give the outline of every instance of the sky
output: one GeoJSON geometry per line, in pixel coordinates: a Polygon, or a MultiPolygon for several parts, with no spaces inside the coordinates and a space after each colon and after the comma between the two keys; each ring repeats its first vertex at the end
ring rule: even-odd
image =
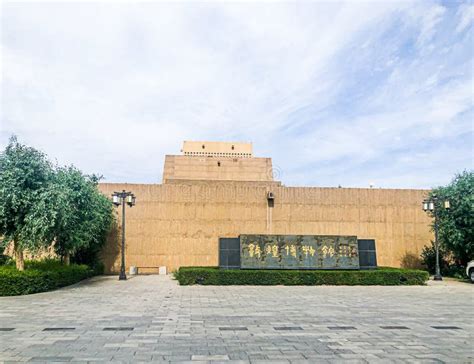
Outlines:
{"type": "Polygon", "coordinates": [[[272,157],[276,178],[288,186],[324,186],[402,188],[429,188],[449,183],[457,172],[473,169],[473,122],[474,118],[473,43],[474,2],[445,1],[422,1],[322,2],[146,2],[142,3],[82,2],[77,3],[3,2],[1,8],[1,40],[0,149],[4,149],[13,133],[21,142],[40,149],[59,164],[73,164],[85,172],[102,174],[106,182],[161,183],[164,154],[180,154],[183,140],[238,141],[252,142],[255,157],[272,157]]]}

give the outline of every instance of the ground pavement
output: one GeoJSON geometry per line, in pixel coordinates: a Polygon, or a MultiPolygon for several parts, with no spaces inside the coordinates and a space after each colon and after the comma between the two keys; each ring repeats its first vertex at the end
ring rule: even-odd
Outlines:
{"type": "Polygon", "coordinates": [[[241,363],[393,363],[473,363],[474,303],[474,284],[452,282],[432,282],[429,286],[391,287],[371,286],[367,287],[327,286],[303,287],[263,286],[179,286],[170,276],[135,276],[127,281],[118,281],[116,277],[97,277],[74,286],[52,292],[16,297],[0,297],[0,361],[65,362],[181,362],[204,363],[210,362],[241,363]]]}

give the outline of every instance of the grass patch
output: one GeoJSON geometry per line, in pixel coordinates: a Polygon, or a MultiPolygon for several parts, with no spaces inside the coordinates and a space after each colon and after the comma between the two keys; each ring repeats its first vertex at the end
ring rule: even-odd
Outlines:
{"type": "Polygon", "coordinates": [[[371,270],[237,270],[231,270],[221,269],[217,267],[181,267],[174,274],[180,285],[192,285],[196,284],[207,285],[424,285],[429,278],[428,272],[420,270],[403,269],[383,267],[371,270]]]}
{"type": "Polygon", "coordinates": [[[29,294],[48,291],[76,283],[84,279],[100,274],[100,269],[93,269],[86,265],[80,265],[72,264],[68,266],[64,265],[57,261],[49,260],[37,261],[26,262],[26,266],[24,271],[19,271],[11,264],[0,267],[0,296],[9,296],[29,294]]]}

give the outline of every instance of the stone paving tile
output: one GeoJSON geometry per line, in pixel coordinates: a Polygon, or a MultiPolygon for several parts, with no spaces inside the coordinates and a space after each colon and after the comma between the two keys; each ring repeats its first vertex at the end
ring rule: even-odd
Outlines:
{"type": "Polygon", "coordinates": [[[0,298],[0,362],[63,362],[76,363],[94,362],[135,363],[142,362],[171,363],[421,363],[470,363],[474,361],[472,339],[474,332],[474,318],[472,308],[474,297],[474,284],[448,284],[419,287],[280,287],[227,286],[223,287],[201,286],[179,287],[170,277],[156,276],[138,276],[121,283],[114,277],[98,277],[78,285],[51,292],[25,296],[0,298]]]}

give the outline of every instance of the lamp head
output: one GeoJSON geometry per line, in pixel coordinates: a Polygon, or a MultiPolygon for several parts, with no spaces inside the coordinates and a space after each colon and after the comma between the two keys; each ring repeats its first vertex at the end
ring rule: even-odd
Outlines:
{"type": "Polygon", "coordinates": [[[435,207],[435,206],[433,201],[429,201],[428,206],[429,211],[434,211],[435,207]]]}
{"type": "Polygon", "coordinates": [[[131,207],[135,205],[135,203],[136,199],[134,194],[131,194],[127,196],[126,200],[127,204],[131,207]]]}
{"type": "Polygon", "coordinates": [[[115,206],[119,206],[121,204],[121,200],[120,196],[119,196],[115,193],[113,194],[112,195],[112,201],[115,206]]]}
{"type": "Polygon", "coordinates": [[[423,201],[423,209],[425,212],[428,211],[429,206],[428,205],[428,201],[423,201]]]}

